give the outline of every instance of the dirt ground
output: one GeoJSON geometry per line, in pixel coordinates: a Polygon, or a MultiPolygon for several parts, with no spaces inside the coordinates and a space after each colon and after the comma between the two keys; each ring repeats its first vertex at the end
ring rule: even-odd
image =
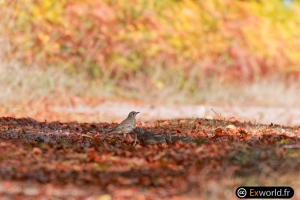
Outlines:
{"type": "Polygon", "coordinates": [[[74,113],[96,115],[103,121],[112,120],[122,120],[130,111],[135,110],[140,112],[139,117],[140,121],[148,121],[160,119],[190,118],[205,118],[214,119],[212,118],[227,119],[234,118],[238,120],[249,121],[255,123],[271,124],[271,123],[291,126],[300,125],[300,109],[284,107],[279,107],[247,106],[239,106],[231,105],[224,106],[201,104],[203,105],[191,105],[161,104],[134,102],[129,102],[121,101],[123,102],[103,101],[99,105],[93,106],[81,104],[74,106],[55,106],[51,108],[56,112],[61,112],[73,114],[74,113]]]}
{"type": "Polygon", "coordinates": [[[268,124],[276,124],[288,126],[295,126],[300,125],[300,108],[266,106],[256,105],[248,106],[226,105],[201,104],[195,105],[169,104],[135,101],[127,101],[116,99],[108,100],[96,98],[85,99],[69,96],[64,97],[63,100],[45,99],[38,100],[25,105],[16,103],[8,108],[4,107],[0,107],[0,111],[3,116],[20,118],[21,117],[30,117],[40,121],[56,121],[67,122],[71,121],[86,122],[109,122],[119,122],[125,118],[130,111],[139,111],[140,113],[137,118],[142,124],[146,122],[154,122],[160,119],[194,118],[220,119],[225,120],[234,119],[245,122],[268,124]]]}
{"type": "Polygon", "coordinates": [[[299,139],[300,128],[296,126],[292,127],[273,124],[263,125],[258,123],[240,122],[235,119],[225,120],[219,120],[199,118],[186,119],[158,120],[150,122],[144,122],[138,121],[137,125],[147,131],[157,134],[170,134],[174,136],[183,136],[198,139],[207,139],[191,143],[175,142],[171,144],[153,145],[145,145],[139,142],[133,147],[133,140],[134,134],[121,141],[118,137],[104,137],[102,134],[114,127],[117,123],[89,123],[49,121],[38,121],[32,118],[24,118],[2,117],[0,121],[0,199],[131,199],[236,199],[235,192],[236,188],[242,185],[252,185],[271,186],[280,185],[291,186],[295,191],[294,199],[299,199],[300,177],[299,171],[300,163],[299,139]]]}

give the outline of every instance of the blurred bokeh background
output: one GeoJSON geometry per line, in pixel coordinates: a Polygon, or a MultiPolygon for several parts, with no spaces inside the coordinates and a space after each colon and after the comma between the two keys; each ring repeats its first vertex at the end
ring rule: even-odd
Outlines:
{"type": "Polygon", "coordinates": [[[2,113],[14,116],[32,116],[40,119],[48,117],[53,112],[53,106],[81,104],[95,106],[105,100],[114,101],[127,101],[155,103],[200,104],[246,106],[268,106],[290,108],[300,108],[300,2],[296,0],[285,1],[277,0],[212,0],[208,1],[194,0],[129,0],[105,0],[101,1],[87,0],[18,0],[12,1],[0,0],[0,100],[2,113]]]}

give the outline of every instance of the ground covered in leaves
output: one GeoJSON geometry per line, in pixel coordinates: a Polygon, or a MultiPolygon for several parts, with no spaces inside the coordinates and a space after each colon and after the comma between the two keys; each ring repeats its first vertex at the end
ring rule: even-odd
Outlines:
{"type": "Polygon", "coordinates": [[[198,140],[187,144],[180,141],[169,144],[153,145],[146,145],[139,142],[133,147],[133,137],[129,136],[123,141],[115,137],[104,138],[103,134],[116,125],[107,123],[81,123],[39,122],[31,118],[17,118],[1,117],[0,125],[0,197],[10,199],[29,198],[33,199],[45,197],[49,198],[78,199],[86,198],[95,199],[163,199],[169,198],[178,199],[230,199],[235,198],[235,189],[242,185],[284,185],[293,187],[295,191],[294,199],[300,198],[300,194],[297,190],[300,186],[300,142],[300,127],[283,127],[275,124],[265,125],[239,122],[234,120],[190,119],[162,120],[154,123],[138,122],[138,126],[147,131],[157,134],[167,134],[207,140],[198,140]]]}

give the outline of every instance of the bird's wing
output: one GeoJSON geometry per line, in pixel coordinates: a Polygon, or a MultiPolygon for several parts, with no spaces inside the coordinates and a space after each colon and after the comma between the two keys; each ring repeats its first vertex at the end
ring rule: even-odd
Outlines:
{"type": "Polygon", "coordinates": [[[132,126],[132,122],[131,124],[130,121],[129,122],[128,118],[124,120],[120,123],[120,124],[115,127],[115,128],[108,132],[108,134],[121,133],[122,133],[132,126]]]}

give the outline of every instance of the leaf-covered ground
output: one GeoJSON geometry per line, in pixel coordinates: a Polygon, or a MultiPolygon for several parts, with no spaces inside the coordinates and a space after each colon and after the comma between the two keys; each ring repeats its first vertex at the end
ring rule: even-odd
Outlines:
{"type": "Polygon", "coordinates": [[[116,125],[107,123],[81,123],[39,122],[31,118],[17,118],[1,117],[0,125],[0,197],[10,199],[35,198],[81,199],[90,197],[90,199],[187,199],[230,199],[235,198],[235,189],[242,185],[287,185],[293,187],[295,191],[295,199],[300,198],[300,194],[297,190],[300,186],[300,164],[299,135],[300,127],[284,127],[273,124],[267,125],[244,123],[233,121],[202,119],[197,118],[191,119],[165,120],[152,123],[143,123],[138,122],[138,126],[150,132],[159,134],[166,133],[173,135],[202,139],[206,138],[206,142],[196,142],[187,144],[179,142],[159,145],[144,145],[139,143],[134,147],[132,138],[129,136],[123,141],[115,137],[104,138],[102,134],[116,125]]]}

